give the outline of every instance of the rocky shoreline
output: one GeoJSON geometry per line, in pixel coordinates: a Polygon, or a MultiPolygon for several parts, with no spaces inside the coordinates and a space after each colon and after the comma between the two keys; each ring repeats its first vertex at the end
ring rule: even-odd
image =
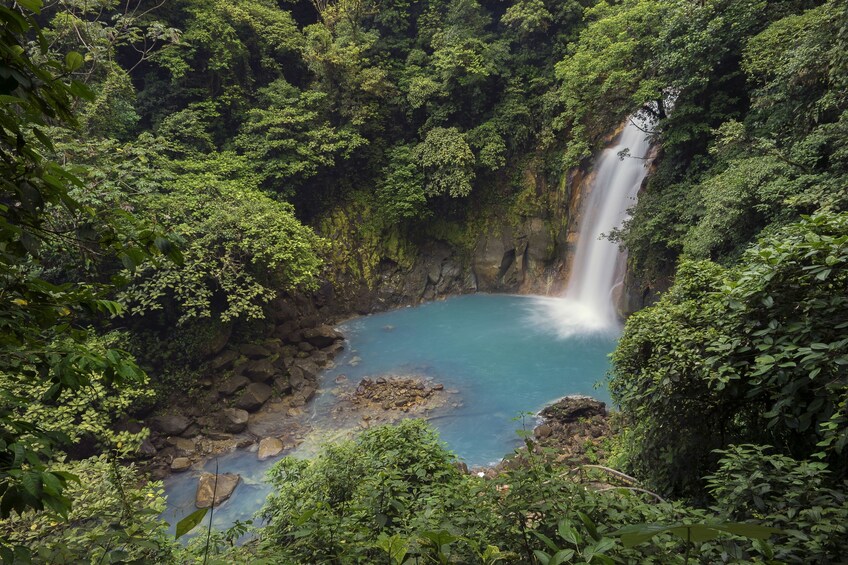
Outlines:
{"type": "Polygon", "coordinates": [[[184,472],[216,455],[238,448],[257,447],[260,458],[272,457],[299,444],[308,430],[303,425],[303,407],[317,394],[319,373],[333,364],[333,359],[343,348],[343,336],[330,326],[319,326],[291,333],[284,339],[272,339],[259,343],[246,343],[225,348],[207,363],[199,388],[180,398],[166,410],[143,421],[152,431],[139,450],[154,479],[161,479],[173,472],[184,472]]]}
{"type": "MultiPolygon", "coordinates": [[[[542,409],[538,415],[541,421],[534,427],[530,444],[532,449],[539,452],[546,451],[551,455],[556,463],[571,466],[594,464],[604,460],[606,456],[606,440],[612,436],[610,417],[605,403],[584,395],[569,395],[561,398],[542,409]]],[[[495,479],[504,471],[525,464],[527,448],[521,448],[495,466],[483,468],[471,468],[468,472],[495,479]]]]}
{"type": "Polygon", "coordinates": [[[542,419],[541,423],[535,427],[533,435],[538,445],[544,448],[553,448],[557,454],[556,458],[558,462],[594,463],[605,458],[605,441],[611,434],[609,415],[605,403],[588,396],[574,395],[564,397],[544,408],[539,414],[542,419]]]}

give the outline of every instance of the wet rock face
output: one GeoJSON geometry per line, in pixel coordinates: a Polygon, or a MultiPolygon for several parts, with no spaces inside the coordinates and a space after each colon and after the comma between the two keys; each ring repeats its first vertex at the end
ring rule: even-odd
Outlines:
{"type": "Polygon", "coordinates": [[[195,504],[197,508],[208,508],[212,506],[218,506],[231,497],[240,480],[240,476],[236,474],[218,474],[216,480],[216,475],[212,473],[204,473],[199,477],[195,504]]]}

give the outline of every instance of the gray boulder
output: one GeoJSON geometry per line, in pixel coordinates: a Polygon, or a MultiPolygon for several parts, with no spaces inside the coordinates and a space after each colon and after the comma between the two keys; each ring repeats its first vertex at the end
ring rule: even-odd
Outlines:
{"type": "Polygon", "coordinates": [[[294,366],[289,369],[289,377],[288,381],[291,387],[297,390],[301,389],[305,385],[306,381],[305,375],[301,369],[296,366],[294,366]]]}
{"type": "Polygon", "coordinates": [[[261,383],[252,383],[245,388],[241,396],[236,403],[236,407],[250,412],[258,410],[271,396],[273,391],[267,384],[261,383]]]}
{"type": "Polygon", "coordinates": [[[244,344],[239,347],[239,351],[250,359],[260,359],[271,356],[273,352],[263,345],[255,344],[244,344]]]}
{"type": "Polygon", "coordinates": [[[302,372],[304,379],[309,380],[316,380],[321,371],[317,364],[307,359],[298,359],[292,364],[292,369],[297,368],[302,372]]]}
{"type": "Polygon", "coordinates": [[[152,428],[165,435],[179,435],[188,429],[191,424],[191,420],[184,416],[175,414],[156,416],[149,421],[152,428]]]}
{"type": "Polygon", "coordinates": [[[606,415],[606,404],[590,397],[575,395],[573,396],[567,396],[544,408],[540,413],[546,420],[561,423],[573,423],[579,420],[598,416],[602,417],[606,415]]]}
{"type": "Polygon", "coordinates": [[[290,394],[292,392],[293,388],[288,378],[284,376],[280,376],[275,379],[273,384],[275,389],[279,392],[284,395],[290,394]]]}
{"type": "Polygon", "coordinates": [[[243,375],[235,375],[225,380],[218,388],[218,391],[223,395],[230,396],[249,385],[251,381],[249,378],[243,375]]]}
{"type": "Polygon", "coordinates": [[[234,350],[226,350],[210,361],[209,366],[211,370],[224,370],[230,368],[234,362],[239,356],[238,352],[234,350]]]}
{"type": "Polygon", "coordinates": [[[277,370],[269,359],[265,358],[260,360],[252,361],[244,368],[243,374],[255,382],[268,382],[273,378],[277,370]]]}
{"type": "Polygon", "coordinates": [[[238,433],[244,430],[247,426],[249,417],[249,413],[245,410],[237,408],[227,408],[222,411],[223,417],[223,426],[225,431],[229,433],[238,433]]]}
{"type": "Polygon", "coordinates": [[[329,326],[323,325],[317,327],[304,330],[303,335],[304,340],[306,341],[316,348],[323,348],[331,345],[335,342],[344,338],[338,331],[329,326]]]}

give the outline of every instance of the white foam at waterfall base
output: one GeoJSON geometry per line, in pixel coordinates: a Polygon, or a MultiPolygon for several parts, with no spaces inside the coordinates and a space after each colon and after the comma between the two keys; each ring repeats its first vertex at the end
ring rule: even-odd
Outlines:
{"type": "Polygon", "coordinates": [[[540,330],[555,336],[559,339],[564,340],[581,336],[604,335],[616,335],[620,330],[620,324],[616,319],[612,319],[604,312],[600,312],[591,305],[567,298],[543,297],[534,297],[528,310],[527,321],[540,330]]]}

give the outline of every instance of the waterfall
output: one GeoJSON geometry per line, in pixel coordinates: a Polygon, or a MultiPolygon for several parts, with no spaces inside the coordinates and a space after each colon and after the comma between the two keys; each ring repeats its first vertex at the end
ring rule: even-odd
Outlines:
{"type": "Polygon", "coordinates": [[[619,327],[615,291],[621,287],[627,255],[617,245],[602,236],[621,226],[627,215],[627,211],[635,202],[638,191],[647,173],[650,144],[645,131],[630,120],[615,142],[600,155],[595,165],[596,175],[581,204],[578,239],[564,296],[558,299],[540,299],[543,306],[533,316],[535,321],[549,325],[563,337],[614,330],[619,327]]]}

